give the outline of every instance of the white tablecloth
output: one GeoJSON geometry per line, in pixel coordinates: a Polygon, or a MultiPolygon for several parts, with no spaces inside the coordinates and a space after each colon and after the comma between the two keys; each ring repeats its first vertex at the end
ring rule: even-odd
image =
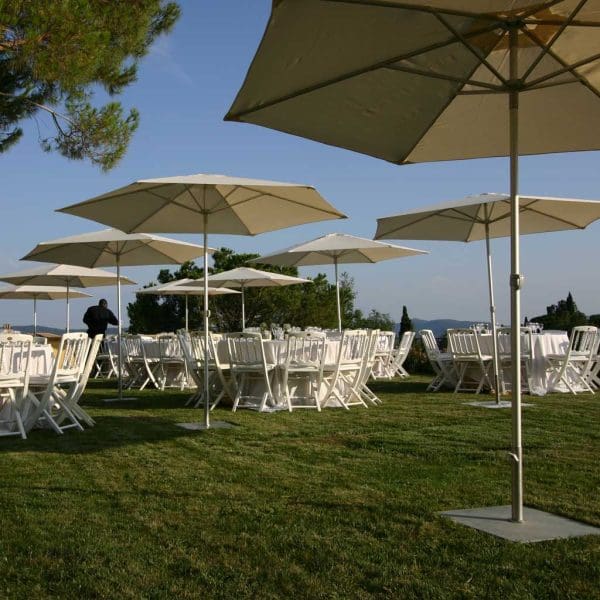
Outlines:
{"type": "MultiPolygon", "coordinates": [[[[569,339],[567,333],[562,331],[544,332],[540,334],[532,334],[533,356],[529,369],[530,377],[530,393],[536,395],[544,395],[549,392],[563,392],[568,391],[565,385],[553,383],[546,358],[549,354],[560,354],[565,353],[569,345],[569,339]]],[[[492,335],[479,335],[482,353],[491,355],[493,351],[492,344],[492,335]]],[[[509,353],[511,348],[500,345],[499,351],[503,353],[509,353]]],[[[509,336],[500,336],[501,345],[506,337],[506,344],[509,345],[509,336]]],[[[522,345],[528,343],[528,335],[522,335],[522,345]]],[[[510,382],[510,373],[505,371],[505,377],[510,382]]]]}

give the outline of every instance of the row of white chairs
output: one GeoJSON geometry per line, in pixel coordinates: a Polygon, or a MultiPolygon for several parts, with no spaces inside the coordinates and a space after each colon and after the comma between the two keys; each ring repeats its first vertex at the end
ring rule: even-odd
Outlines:
{"type": "Polygon", "coordinates": [[[79,403],[93,367],[102,336],[98,335],[92,340],[84,333],[70,333],[62,336],[51,372],[47,374],[32,373],[33,336],[19,334],[2,336],[0,340],[0,404],[3,405],[0,436],[19,436],[24,440],[33,427],[49,427],[59,435],[71,427],[83,431],[83,424],[93,426],[95,422],[79,403]]]}
{"type": "Polygon", "coordinates": [[[412,346],[415,336],[415,332],[411,331],[404,332],[400,339],[399,345],[395,349],[395,342],[396,334],[392,331],[381,331],[379,334],[376,353],[376,363],[371,374],[372,379],[391,379],[395,377],[406,378],[410,376],[404,367],[405,362],[412,346]]]}
{"type": "MultiPolygon", "coordinates": [[[[436,391],[444,387],[453,387],[455,393],[473,391],[479,394],[484,388],[493,389],[493,355],[482,351],[479,334],[470,329],[449,329],[447,333],[448,339],[448,352],[441,352],[432,330],[423,330],[419,332],[435,374],[428,391],[436,391]]],[[[545,356],[546,364],[551,388],[562,382],[573,395],[582,390],[594,393],[600,386],[600,334],[595,326],[579,326],[572,329],[568,347],[565,352],[545,356]]],[[[522,391],[528,391],[530,387],[531,365],[534,358],[534,347],[531,328],[523,327],[520,332],[524,339],[521,347],[522,391]]],[[[498,335],[500,388],[503,393],[507,387],[504,374],[511,366],[510,340],[511,328],[498,328],[498,335]]]]}
{"type": "Polygon", "coordinates": [[[380,403],[380,399],[368,388],[367,382],[374,364],[379,331],[347,330],[342,332],[334,360],[327,361],[327,338],[323,332],[289,332],[281,359],[272,360],[265,351],[265,343],[260,334],[247,332],[221,335],[210,333],[208,353],[209,389],[213,400],[204,398],[203,392],[204,386],[205,350],[203,333],[180,332],[180,339],[189,370],[196,383],[198,392],[189,400],[199,406],[208,400],[213,410],[226,395],[231,399],[234,411],[242,407],[251,407],[263,411],[269,405],[277,405],[274,389],[276,384],[280,385],[281,395],[290,413],[294,408],[313,408],[320,411],[325,407],[335,404],[346,409],[356,405],[367,406],[380,403]],[[225,361],[220,358],[217,346],[223,338],[226,343],[227,357],[225,361]]]}

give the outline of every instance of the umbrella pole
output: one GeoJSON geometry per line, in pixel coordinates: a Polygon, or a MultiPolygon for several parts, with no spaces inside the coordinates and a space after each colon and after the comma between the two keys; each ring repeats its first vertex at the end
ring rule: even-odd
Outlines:
{"type": "Polygon", "coordinates": [[[337,312],[338,322],[338,331],[341,332],[342,330],[341,311],[340,290],[338,272],[338,260],[337,255],[334,259],[334,267],[336,287],[337,312]]]}
{"type": "Polygon", "coordinates": [[[245,327],[245,304],[244,289],[244,285],[242,282],[241,287],[241,299],[242,307],[241,305],[242,311],[242,331],[244,331],[245,327]]]}
{"type": "Polygon", "coordinates": [[[34,336],[37,335],[37,299],[34,295],[33,302],[34,324],[34,336]]]}
{"type": "MultiPolygon", "coordinates": [[[[490,314],[493,339],[492,341],[493,357],[494,383],[496,402],[499,406],[500,402],[500,365],[498,351],[498,341],[497,334],[496,311],[493,284],[493,273],[489,234],[489,226],[486,213],[486,222],[485,226],[486,236],[487,267],[488,273],[488,283],[490,307],[490,314]]],[[[486,211],[487,214],[487,206],[486,211]]]]}
{"type": "Polygon", "coordinates": [[[122,365],[123,361],[122,350],[122,340],[121,311],[121,295],[120,272],[120,257],[118,253],[116,256],[117,280],[117,303],[118,319],[117,332],[118,354],[118,397],[121,401],[123,397],[123,370],[122,365]]]}
{"type": "Polygon", "coordinates": [[[204,340],[205,344],[204,369],[204,426],[206,429],[210,428],[209,412],[210,408],[209,387],[209,353],[208,349],[209,339],[209,321],[208,298],[208,235],[207,231],[208,225],[208,214],[204,213],[203,217],[204,233],[204,274],[204,340]]]}
{"type": "Polygon", "coordinates": [[[66,333],[70,333],[70,315],[69,294],[69,282],[67,279],[66,286],[66,333]]]}
{"type": "Polygon", "coordinates": [[[189,295],[185,294],[185,329],[187,333],[189,330],[188,324],[189,324],[188,302],[188,296],[189,295]]]}
{"type": "Polygon", "coordinates": [[[512,399],[512,450],[510,454],[512,470],[512,510],[511,521],[516,522],[523,522],[523,467],[521,425],[521,390],[520,315],[520,287],[523,279],[520,273],[519,237],[520,233],[518,190],[518,127],[519,111],[518,70],[518,27],[512,26],[509,32],[510,54],[510,80],[513,85],[509,93],[510,166],[511,226],[511,274],[510,278],[511,296],[511,377],[512,399]]]}

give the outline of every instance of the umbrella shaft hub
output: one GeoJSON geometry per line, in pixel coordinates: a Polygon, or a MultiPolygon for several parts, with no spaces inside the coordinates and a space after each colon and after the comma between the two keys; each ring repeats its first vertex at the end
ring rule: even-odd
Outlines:
{"type": "Polygon", "coordinates": [[[523,284],[524,279],[524,275],[517,273],[513,273],[510,277],[510,285],[511,289],[516,290],[520,290],[523,284]]]}

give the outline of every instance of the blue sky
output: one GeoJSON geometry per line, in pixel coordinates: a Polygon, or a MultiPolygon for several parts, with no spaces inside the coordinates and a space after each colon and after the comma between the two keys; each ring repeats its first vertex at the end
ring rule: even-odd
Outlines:
{"type": "MultiPolygon", "coordinates": [[[[27,123],[25,139],[0,160],[3,184],[2,219],[0,241],[0,272],[4,273],[35,265],[17,260],[40,241],[103,228],[97,223],[53,212],[55,208],[78,202],[141,178],[198,173],[216,173],[312,184],[350,219],[297,227],[256,237],[211,236],[211,246],[228,246],[238,251],[265,253],[336,231],[372,238],[375,230],[375,218],[479,192],[505,192],[508,187],[508,160],[498,159],[427,164],[398,167],[379,160],[250,125],[223,122],[223,117],[241,84],[268,19],[271,0],[220,0],[216,2],[181,1],[183,14],[173,33],[160,39],[140,67],[139,80],[121,98],[124,105],[140,109],[142,121],[124,161],[107,175],[83,162],[73,162],[39,149],[38,132],[51,132],[47,119],[27,123]]],[[[376,308],[399,320],[404,303],[412,317],[485,320],[488,309],[483,243],[414,242],[397,243],[431,251],[431,255],[369,265],[349,265],[346,270],[355,278],[360,309],[376,308]]],[[[600,248],[600,222],[582,231],[522,237],[522,270],[526,278],[522,294],[522,315],[535,316],[571,291],[581,311],[600,314],[596,261],[600,248]]],[[[600,199],[599,152],[521,158],[521,193],[600,199]]],[[[499,322],[509,322],[509,240],[493,241],[499,322]]],[[[0,322],[31,323],[31,303],[5,300],[0,305],[0,322]]],[[[38,309],[39,323],[61,327],[65,319],[63,302],[43,302],[38,309]]],[[[144,285],[154,279],[160,267],[123,269],[128,276],[144,285]]],[[[79,299],[72,304],[72,326],[76,326],[89,301],[79,299]]],[[[116,294],[109,287],[86,290],[97,298],[106,297],[114,308],[116,294]]],[[[125,288],[124,301],[131,301],[134,288],[125,288]]],[[[302,269],[303,276],[330,269],[302,269]]],[[[201,244],[201,237],[185,236],[181,238],[201,244]]]]}

